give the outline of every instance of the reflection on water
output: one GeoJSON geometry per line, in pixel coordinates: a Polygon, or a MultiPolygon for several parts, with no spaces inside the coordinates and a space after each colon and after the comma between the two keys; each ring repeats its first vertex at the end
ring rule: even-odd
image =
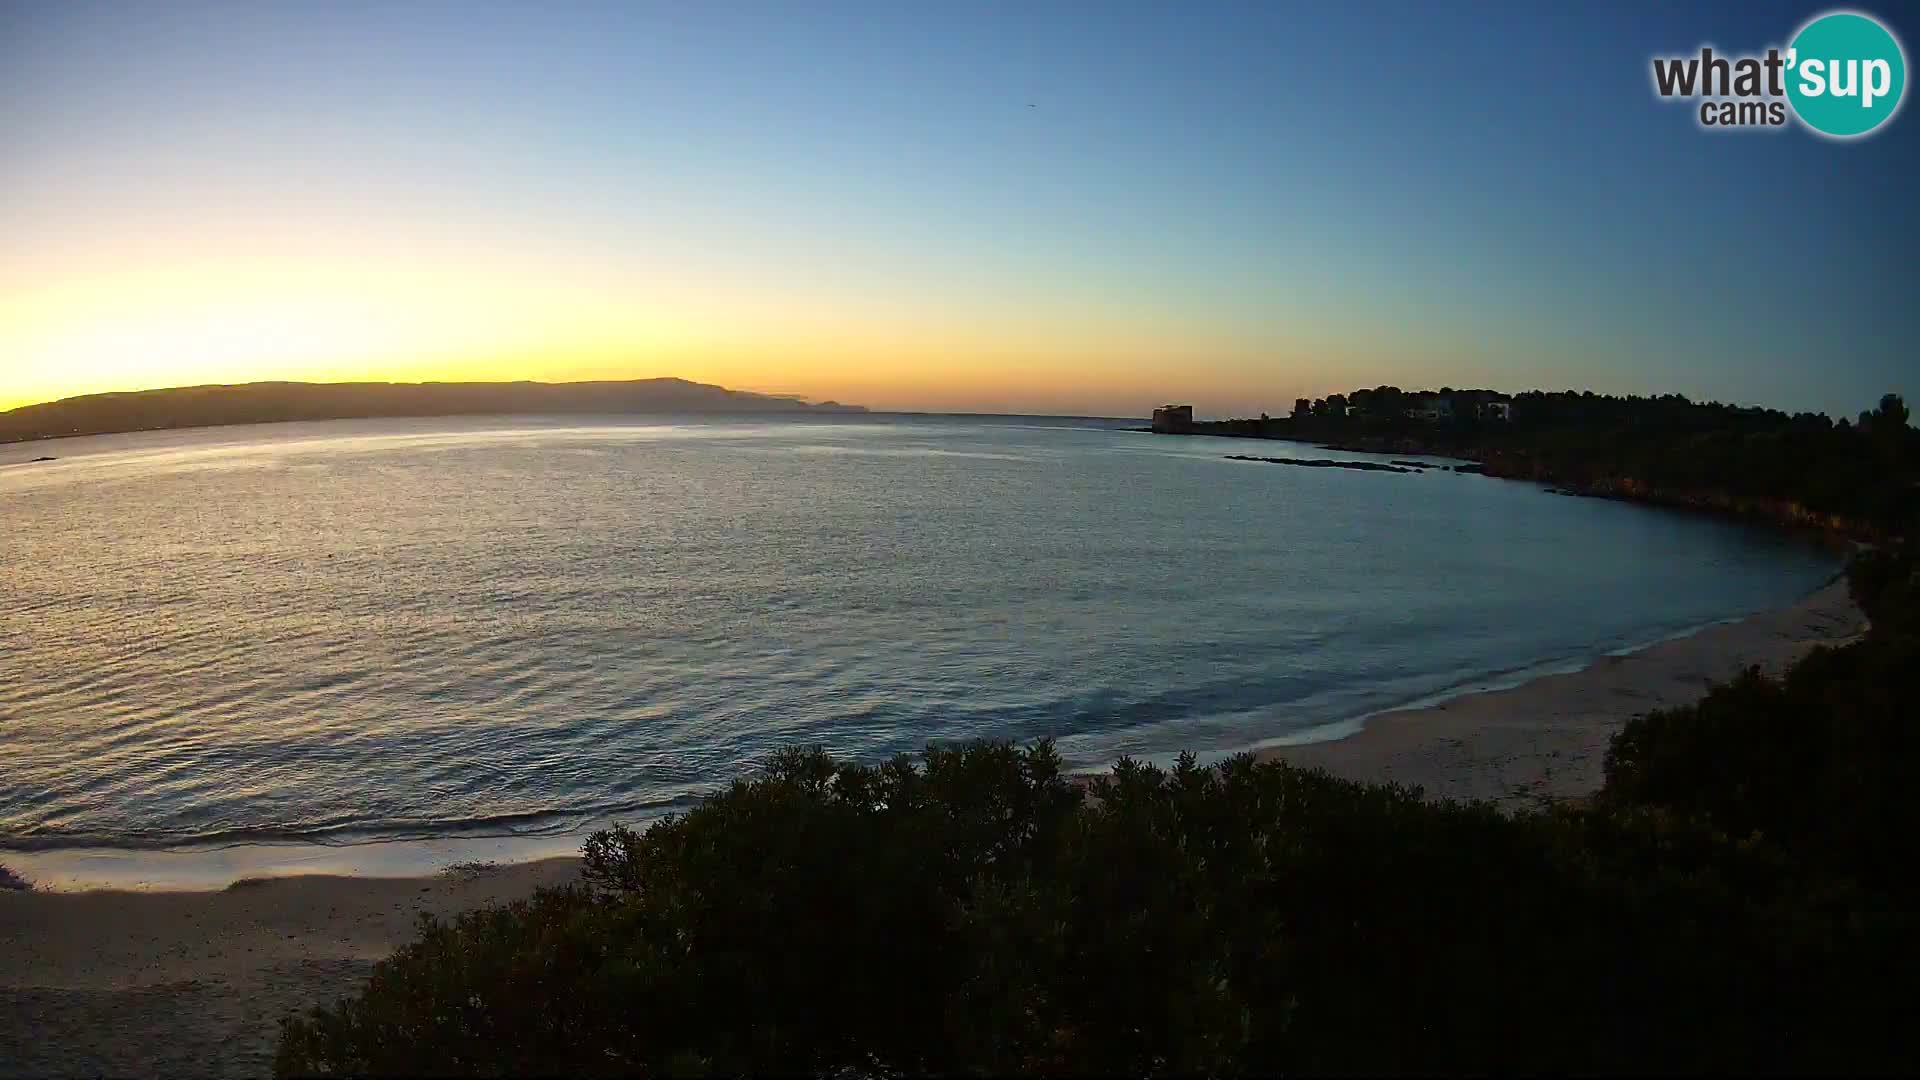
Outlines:
{"type": "MultiPolygon", "coordinates": [[[[874,759],[949,738],[1057,736],[1071,762],[1099,765],[1122,753],[1222,750],[1325,725],[1521,667],[1569,661],[1793,599],[1834,571],[1834,558],[1797,541],[1725,523],[1445,472],[1405,475],[1293,469],[1222,459],[1242,443],[1156,437],[1095,426],[922,418],[677,423],[568,417],[315,423],[93,438],[0,448],[0,506],[7,570],[0,598],[0,847],[139,846],[281,838],[346,842],[381,837],[545,832],[683,802],[795,741],[874,759]]],[[[1272,442],[1262,454],[1325,452],[1272,442]]]]}

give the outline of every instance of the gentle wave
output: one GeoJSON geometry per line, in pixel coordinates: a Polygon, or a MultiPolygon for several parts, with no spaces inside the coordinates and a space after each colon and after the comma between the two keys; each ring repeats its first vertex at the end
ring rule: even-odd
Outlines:
{"type": "Polygon", "coordinates": [[[368,820],[302,827],[249,827],[195,834],[85,833],[10,837],[0,849],[32,852],[74,849],[121,849],[137,851],[209,851],[241,846],[293,843],[332,846],[432,840],[555,837],[581,834],[589,823],[645,820],[692,808],[701,798],[697,794],[659,802],[625,804],[559,812],[518,814],[448,820],[368,820]]]}
{"type": "Polygon", "coordinates": [[[12,554],[0,640],[0,849],[202,847],[267,842],[349,845],[404,838],[569,834],[590,823],[679,809],[794,742],[871,760],[969,738],[1056,739],[1072,768],[1193,749],[1210,756],[1268,741],[1331,737],[1364,717],[1793,601],[1833,573],[1834,555],[1770,532],[1609,501],[1555,499],[1534,486],[1450,473],[1399,475],[1232,468],[1227,440],[1160,438],[1098,426],[895,418],[831,423],[580,423],[513,420],[348,422],[71,440],[48,469],[0,471],[0,517],[12,554]],[[273,463],[261,469],[197,469],[203,460],[273,463]]]}

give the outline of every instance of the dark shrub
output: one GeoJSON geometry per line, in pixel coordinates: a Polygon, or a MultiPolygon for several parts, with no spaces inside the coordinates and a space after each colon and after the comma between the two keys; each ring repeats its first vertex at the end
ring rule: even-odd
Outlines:
{"type": "Polygon", "coordinates": [[[1775,846],[1739,842],[1660,810],[1507,818],[1485,807],[1427,803],[1405,789],[1359,785],[1244,757],[1207,770],[1186,759],[1170,772],[1125,761],[1083,796],[1062,778],[1052,748],[980,744],[875,768],[834,762],[819,751],[786,751],[764,773],[640,834],[617,828],[588,842],[584,885],[444,923],[427,920],[420,940],[380,966],[361,996],[286,1024],[278,1066],[282,1072],[1206,1072],[1730,1068],[1764,1070],[1816,1063],[1881,1064],[1893,1040],[1857,982],[1893,932],[1851,893],[1808,886],[1775,846]]]}
{"type": "Polygon", "coordinates": [[[1914,558],[1911,540],[1875,549],[1863,549],[1850,560],[1848,570],[1850,592],[1854,600],[1873,622],[1875,635],[1910,634],[1914,632],[1914,620],[1920,613],[1920,561],[1914,558]]]}
{"type": "Polygon", "coordinates": [[[1652,713],[1628,722],[1612,741],[1606,760],[1603,801],[1614,806],[1652,806],[1701,820],[1734,837],[1754,836],[1783,845],[1809,865],[1911,898],[1920,893],[1913,856],[1920,806],[1906,789],[1920,753],[1920,730],[1915,730],[1916,695],[1920,695],[1920,638],[1878,634],[1840,649],[1817,649],[1780,680],[1750,670],[1731,684],[1715,687],[1696,705],[1652,713]]]}

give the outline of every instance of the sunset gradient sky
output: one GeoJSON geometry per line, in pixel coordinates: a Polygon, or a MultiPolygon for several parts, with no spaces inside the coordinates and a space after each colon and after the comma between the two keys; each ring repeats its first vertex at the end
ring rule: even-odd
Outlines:
{"type": "MultiPolygon", "coordinates": [[[[1799,130],[1713,134],[1650,92],[1651,55],[1778,45],[1823,5],[1747,3],[1723,7],[1468,5],[733,3],[0,4],[0,408],[101,390],[249,380],[686,378],[897,409],[1140,414],[1163,400],[1193,401],[1204,415],[1286,410],[1293,398],[1378,383],[1664,392],[1850,415],[1891,389],[1919,397],[1920,116],[1909,106],[1877,137],[1840,145],[1799,130]]],[[[1877,12],[1910,43],[1920,28],[1912,7],[1877,12]]]]}

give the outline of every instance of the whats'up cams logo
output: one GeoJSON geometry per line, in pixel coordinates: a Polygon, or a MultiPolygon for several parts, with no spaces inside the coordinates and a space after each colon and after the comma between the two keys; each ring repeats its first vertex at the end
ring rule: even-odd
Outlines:
{"type": "Polygon", "coordinates": [[[1905,88],[1905,56],[1899,41],[1879,20],[1857,12],[1837,11],[1816,17],[1798,30],[1785,50],[1773,46],[1763,55],[1723,56],[1704,46],[1697,55],[1652,59],[1653,86],[1661,99],[1698,98],[1697,121],[1704,128],[1777,128],[1786,125],[1790,114],[1819,135],[1843,139],[1864,136],[1884,126],[1900,108],[1905,88]]]}

